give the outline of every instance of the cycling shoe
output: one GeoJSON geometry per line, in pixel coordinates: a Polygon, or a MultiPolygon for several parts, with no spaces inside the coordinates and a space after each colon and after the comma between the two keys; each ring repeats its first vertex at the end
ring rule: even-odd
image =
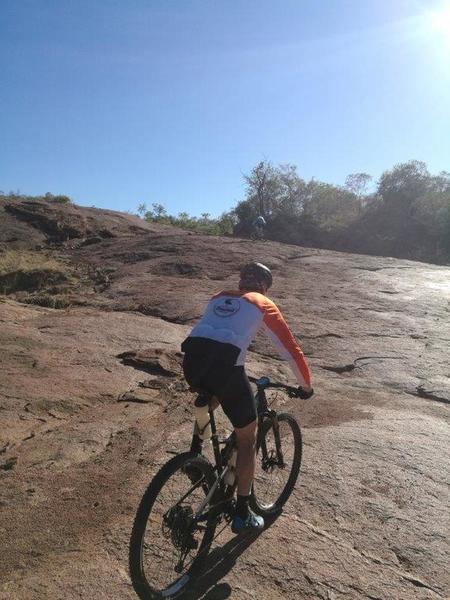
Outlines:
{"type": "Polygon", "coordinates": [[[263,517],[257,515],[250,510],[249,510],[246,519],[236,515],[233,519],[231,528],[233,533],[238,534],[244,531],[256,531],[264,529],[264,521],[263,517]]]}

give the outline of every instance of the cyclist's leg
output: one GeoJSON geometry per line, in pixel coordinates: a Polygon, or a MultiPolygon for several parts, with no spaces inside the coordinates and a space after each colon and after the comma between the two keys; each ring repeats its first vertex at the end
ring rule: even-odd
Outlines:
{"type": "Polygon", "coordinates": [[[253,392],[243,366],[235,366],[226,384],[218,396],[222,408],[234,427],[236,435],[238,450],[236,472],[238,483],[238,494],[250,494],[254,473],[256,437],[256,422],[257,412],[253,392]]]}
{"type": "Polygon", "coordinates": [[[232,530],[235,534],[245,530],[259,530],[263,528],[265,523],[263,517],[254,514],[250,509],[249,505],[255,472],[256,436],[257,424],[256,420],[242,428],[235,428],[238,448],[236,468],[237,486],[237,494],[236,509],[232,525],[232,530]]]}
{"type": "MultiPolygon", "coordinates": [[[[214,387],[222,380],[225,373],[218,363],[206,373],[202,373],[202,377],[198,378],[197,374],[202,368],[202,361],[197,357],[186,357],[183,366],[187,382],[195,381],[197,386],[202,387],[215,395],[214,409],[217,405],[217,398],[235,430],[238,449],[236,471],[238,496],[250,496],[254,476],[255,464],[256,436],[256,422],[257,412],[253,392],[243,366],[234,366],[230,372],[226,372],[227,377],[224,385],[219,385],[219,391],[214,387]]],[[[191,450],[198,451],[201,447],[201,441],[194,436],[191,450]]]]}
{"type": "Polygon", "coordinates": [[[218,396],[223,409],[234,427],[238,447],[236,468],[237,486],[237,497],[236,514],[231,527],[236,534],[245,529],[261,529],[264,525],[264,519],[252,513],[249,507],[249,500],[251,492],[255,468],[256,432],[257,424],[256,420],[257,414],[254,396],[249,382],[243,367],[234,367],[233,372],[225,388],[221,390],[218,396]]]}
{"type": "Polygon", "coordinates": [[[237,489],[237,494],[243,496],[250,496],[255,470],[256,429],[257,424],[255,420],[242,428],[235,428],[238,449],[236,465],[237,489]]]}

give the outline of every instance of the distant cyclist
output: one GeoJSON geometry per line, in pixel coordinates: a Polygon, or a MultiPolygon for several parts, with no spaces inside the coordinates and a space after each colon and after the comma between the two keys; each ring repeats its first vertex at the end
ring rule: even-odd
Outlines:
{"type": "Polygon", "coordinates": [[[259,215],[252,223],[253,230],[252,233],[252,237],[255,239],[264,239],[264,234],[265,228],[267,225],[266,221],[262,215],[259,215]]]}
{"type": "Polygon", "coordinates": [[[299,346],[276,305],[265,295],[272,284],[272,274],[267,266],[254,262],[246,265],[241,269],[238,290],[220,292],[209,301],[204,314],[182,345],[182,349],[185,354],[183,367],[186,380],[193,389],[207,391],[215,397],[234,427],[238,449],[236,469],[237,483],[237,496],[236,513],[232,523],[233,533],[248,529],[260,529],[264,527],[264,519],[254,514],[249,507],[249,502],[255,470],[257,412],[253,393],[244,368],[247,349],[261,327],[282,356],[288,360],[299,385],[299,397],[308,398],[313,394],[309,367],[299,346]]]}

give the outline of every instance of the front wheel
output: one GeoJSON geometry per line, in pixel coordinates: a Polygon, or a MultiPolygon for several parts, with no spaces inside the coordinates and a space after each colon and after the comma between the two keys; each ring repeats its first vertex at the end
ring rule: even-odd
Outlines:
{"type": "Polygon", "coordinates": [[[275,419],[269,418],[265,419],[259,429],[258,433],[255,477],[250,501],[253,509],[262,516],[268,516],[279,512],[291,494],[298,477],[302,458],[302,437],[300,428],[294,417],[286,413],[279,413],[275,419]]]}
{"type": "Polygon", "coordinates": [[[172,598],[182,590],[189,582],[200,557],[206,553],[214,537],[215,522],[208,514],[208,505],[198,514],[207,494],[216,480],[212,465],[203,457],[189,452],[175,456],[164,465],[156,475],[146,490],[138,508],[133,527],[130,541],[129,562],[130,575],[135,591],[142,600],[172,598]]]}

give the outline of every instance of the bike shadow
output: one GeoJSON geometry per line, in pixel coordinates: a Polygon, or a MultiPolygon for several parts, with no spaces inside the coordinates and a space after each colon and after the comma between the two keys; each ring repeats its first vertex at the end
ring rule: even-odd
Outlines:
{"type": "Polygon", "coordinates": [[[239,556],[249,547],[277,520],[280,515],[278,514],[274,516],[265,518],[266,525],[264,530],[254,533],[249,533],[238,535],[234,537],[221,546],[214,548],[205,558],[196,577],[195,582],[190,582],[180,595],[177,596],[177,600],[224,600],[230,597],[232,590],[231,586],[227,583],[218,583],[221,579],[229,573],[234,566],[239,556]]]}

